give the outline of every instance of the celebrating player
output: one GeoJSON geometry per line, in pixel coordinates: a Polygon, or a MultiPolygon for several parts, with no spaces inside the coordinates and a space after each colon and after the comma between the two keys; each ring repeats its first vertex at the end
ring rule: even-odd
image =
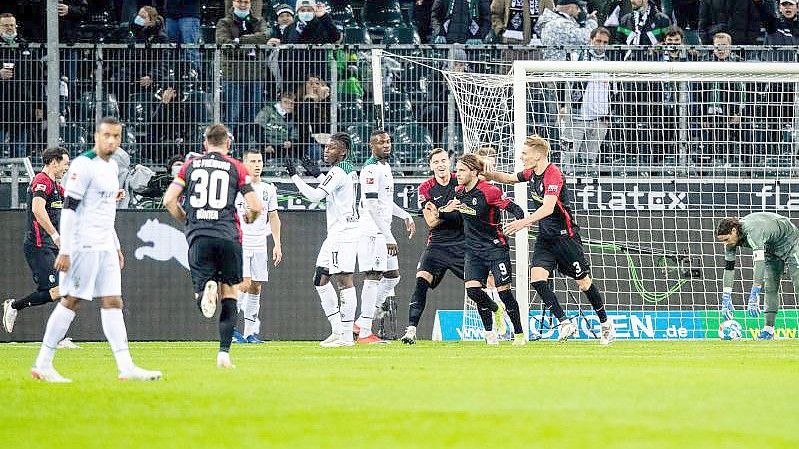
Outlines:
{"type": "MultiPolygon", "coordinates": [[[[298,176],[293,164],[286,167],[299,191],[312,202],[326,201],[327,237],[323,242],[316,261],[314,284],[320,298],[322,308],[331,326],[331,334],[319,344],[323,347],[353,346],[353,323],[357,306],[357,296],[353,281],[353,274],[355,270],[359,224],[356,207],[355,186],[357,175],[352,164],[347,160],[352,144],[350,136],[345,133],[336,133],[331,136],[324,149],[324,160],[332,166],[317,188],[310,187],[298,176]],[[334,287],[329,281],[333,275],[340,290],[341,307],[334,287]]],[[[314,177],[320,176],[319,168],[314,165],[305,163],[307,173],[314,177]]]]}
{"type": "Polygon", "coordinates": [[[589,275],[589,264],[584,254],[580,237],[570,209],[570,194],[563,175],[556,165],[548,161],[550,146],[545,139],[537,135],[533,135],[524,140],[521,158],[525,170],[516,174],[489,172],[484,174],[485,178],[507,184],[522,182],[531,182],[531,196],[537,209],[526,218],[513,221],[506,226],[505,230],[510,236],[523,228],[538,223],[539,229],[531,263],[531,284],[541,297],[545,305],[559,321],[559,340],[564,341],[577,333],[577,326],[568,319],[547,279],[556,267],[562,273],[575,279],[580,290],[585,293],[600,321],[600,344],[609,344],[616,338],[612,323],[608,320],[601,294],[589,275]]]}
{"type": "Polygon", "coordinates": [[[747,309],[750,316],[755,317],[760,316],[759,294],[765,289],[765,324],[757,339],[762,340],[774,340],[774,326],[779,308],[779,293],[781,278],[786,267],[794,285],[795,291],[799,292],[799,252],[795,245],[799,236],[797,229],[788,218],[769,212],[756,212],[741,218],[724,218],[719,222],[716,232],[718,240],[725,245],[725,267],[723,275],[722,315],[727,319],[733,319],[732,291],[733,287],[736,251],[739,246],[753,249],[754,270],[753,283],[748,300],[747,309]]]}
{"type": "Polygon", "coordinates": [[[67,150],[63,148],[51,148],[44,151],[42,156],[44,167],[32,180],[28,190],[28,202],[27,207],[28,223],[24,246],[25,258],[32,272],[34,281],[37,285],[37,290],[21,299],[6,299],[3,304],[3,326],[8,333],[12,332],[19,311],[25,308],[49,303],[60,298],[54,264],[60,243],[60,237],[58,232],[59,220],[64,198],[64,191],[59,182],[69,167],[69,158],[67,150]]]}
{"type": "Polygon", "coordinates": [[[80,302],[100,298],[102,329],[112,349],[119,372],[119,380],[155,380],[161,378],[161,372],[141,369],[134,364],[129,351],[127,334],[122,311],[123,303],[121,296],[121,270],[124,266],[124,259],[114,225],[117,199],[121,193],[118,177],[118,165],[110,159],[121,143],[122,126],[114,117],[100,119],[94,136],[95,142],[94,149],[77,157],[69,171],[65,188],[64,206],[60,218],[60,249],[54,265],[60,273],[60,292],[63,297],[48,319],[40,351],[31,372],[34,378],[49,382],[71,382],[56,371],[52,364],[58,342],[63,338],[75,316],[80,302]]]}
{"type": "Polygon", "coordinates": [[[274,184],[262,182],[261,177],[263,166],[263,159],[259,150],[250,149],[243,151],[243,162],[251,177],[251,186],[268,213],[259,215],[253,223],[246,223],[247,204],[242,193],[237,194],[235,204],[241,221],[243,258],[242,265],[243,282],[238,285],[238,310],[244,313],[244,330],[241,340],[247,343],[263,343],[259,337],[260,325],[259,315],[262,287],[262,283],[268,282],[269,254],[267,244],[268,236],[272,234],[274,243],[272,254],[273,263],[276,267],[282,261],[281,232],[281,224],[277,209],[277,192],[274,184]]]}
{"type": "Polygon", "coordinates": [[[455,198],[455,189],[458,184],[457,179],[451,171],[451,163],[447,151],[441,148],[434,148],[429,156],[429,165],[435,176],[420,184],[418,190],[419,206],[430,229],[428,234],[427,245],[420,258],[416,275],[416,285],[409,307],[409,325],[401,339],[402,343],[413,344],[416,340],[416,330],[426,304],[428,289],[436,289],[448,269],[460,279],[463,279],[464,269],[464,247],[463,220],[458,212],[443,213],[437,211],[455,198]]]}
{"type": "Polygon", "coordinates": [[[386,343],[371,332],[375,306],[382,303],[400,280],[397,243],[391,232],[391,222],[394,215],[404,220],[410,238],[415,234],[415,224],[409,214],[394,203],[394,184],[392,172],[387,160],[391,153],[391,138],[385,130],[376,130],[371,133],[369,145],[373,155],[364,164],[360,176],[361,195],[359,207],[360,239],[358,245],[358,263],[360,271],[366,273],[362,291],[361,314],[354,327],[359,333],[358,343],[386,343]]]}
{"type": "Polygon", "coordinates": [[[465,239],[465,258],[464,277],[467,296],[475,302],[486,332],[486,342],[491,345],[498,344],[498,334],[505,334],[504,312],[507,311],[514,329],[514,345],[523,345],[527,342],[523,330],[518,303],[510,289],[512,280],[512,268],[508,243],[500,228],[500,210],[505,210],[518,219],[524,218],[524,212],[522,208],[504,196],[500,189],[479,178],[485,168],[482,158],[474,154],[466,154],[458,159],[456,170],[457,180],[459,185],[456,190],[456,198],[444,207],[438,210],[437,219],[443,214],[459,211],[463,218],[465,239]],[[498,304],[490,299],[484,290],[489,273],[493,275],[502,304],[498,304]]]}
{"type": "Polygon", "coordinates": [[[205,317],[212,318],[216,310],[218,297],[221,296],[219,323],[220,347],[217,357],[217,366],[221,368],[234,368],[229,354],[237,312],[235,285],[242,282],[242,258],[241,235],[235,203],[237,192],[242,194],[249,212],[244,217],[246,222],[252,223],[262,211],[263,206],[252,186],[246,169],[240,161],[228,156],[231,142],[227,129],[222,124],[213,124],[206,129],[204,145],[207,152],[202,156],[188,160],[182,167],[165,194],[163,202],[169,213],[180,222],[186,224],[185,234],[189,245],[189,264],[196,298],[201,311],[205,317]],[[185,211],[178,200],[185,187],[187,194],[185,211]]]}

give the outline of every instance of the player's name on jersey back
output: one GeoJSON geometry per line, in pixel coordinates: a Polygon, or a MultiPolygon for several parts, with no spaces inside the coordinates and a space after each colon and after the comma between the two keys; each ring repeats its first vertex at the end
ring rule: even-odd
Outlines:
{"type": "Polygon", "coordinates": [[[197,209],[196,212],[196,218],[199,220],[219,220],[219,210],[197,209]]]}

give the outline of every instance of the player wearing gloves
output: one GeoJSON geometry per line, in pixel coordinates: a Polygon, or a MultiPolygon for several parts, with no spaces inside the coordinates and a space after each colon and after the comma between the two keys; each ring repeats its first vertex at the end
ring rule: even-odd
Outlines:
{"type": "Polygon", "coordinates": [[[327,236],[321,247],[317,258],[314,279],[314,285],[319,295],[323,310],[331,326],[331,334],[319,344],[324,347],[354,346],[352,329],[357,303],[357,296],[353,281],[356,261],[356,252],[359,226],[355,195],[355,185],[357,181],[357,175],[352,164],[347,159],[352,144],[349,135],[345,133],[336,133],[331,136],[324,149],[324,159],[331,167],[326,176],[322,177],[320,168],[308,158],[302,160],[306,174],[321,181],[316,188],[310,186],[298,176],[296,168],[290,163],[287,167],[288,173],[301,194],[313,202],[326,201],[327,236]],[[331,275],[335,278],[340,290],[340,303],[334,287],[330,282],[331,275]]]}
{"type": "Polygon", "coordinates": [[[732,298],[736,252],[738,247],[746,247],[753,250],[754,271],[753,282],[747,305],[748,315],[757,318],[760,314],[759,295],[765,290],[765,325],[757,338],[761,340],[774,340],[774,326],[779,307],[779,290],[782,274],[786,267],[796,290],[799,286],[799,248],[795,245],[799,244],[797,229],[788,218],[769,212],[756,212],[741,218],[723,218],[716,229],[717,239],[725,245],[725,267],[723,275],[723,288],[721,312],[725,319],[732,319],[734,308],[732,298]]]}

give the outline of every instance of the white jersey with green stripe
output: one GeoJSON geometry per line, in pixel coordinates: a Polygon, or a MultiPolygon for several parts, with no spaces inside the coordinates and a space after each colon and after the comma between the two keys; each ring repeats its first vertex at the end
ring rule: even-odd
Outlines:
{"type": "Polygon", "coordinates": [[[338,241],[353,242],[358,240],[358,212],[356,204],[355,186],[358,182],[358,175],[351,163],[347,161],[343,161],[330,169],[318,187],[326,192],[326,213],[328,237],[331,237],[338,241]]]}
{"type": "Polygon", "coordinates": [[[364,164],[360,176],[360,185],[361,189],[359,210],[360,216],[360,230],[363,235],[374,236],[380,234],[380,229],[375,222],[373,217],[365,207],[365,199],[378,199],[378,219],[387,224],[386,228],[390,229],[394,205],[394,181],[390,165],[386,161],[381,161],[374,157],[370,157],[364,164]]]}

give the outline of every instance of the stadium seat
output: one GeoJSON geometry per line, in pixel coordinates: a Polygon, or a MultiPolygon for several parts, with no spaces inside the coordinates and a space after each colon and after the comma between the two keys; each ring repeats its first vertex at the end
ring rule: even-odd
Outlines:
{"type": "Polygon", "coordinates": [[[415,44],[415,31],[410,27],[404,25],[399,27],[385,28],[382,41],[382,44],[386,45],[395,44],[415,44]]]}
{"type": "Polygon", "coordinates": [[[352,25],[345,26],[342,30],[343,37],[342,44],[348,44],[352,45],[361,44],[368,44],[372,42],[367,31],[365,27],[356,24],[352,25]]]}
{"type": "Polygon", "coordinates": [[[409,96],[402,92],[395,91],[387,93],[384,98],[385,119],[386,123],[395,124],[395,125],[413,122],[415,118],[413,108],[409,96]]]}
{"type": "Polygon", "coordinates": [[[355,125],[352,125],[346,128],[346,132],[352,137],[353,150],[350,159],[358,165],[363,163],[370,155],[368,145],[371,132],[372,126],[368,124],[359,124],[355,125]]]}
{"type": "Polygon", "coordinates": [[[349,27],[360,27],[360,26],[356,19],[352,6],[348,4],[341,7],[332,7],[330,13],[334,22],[341,30],[349,27]]]}
{"type": "Polygon", "coordinates": [[[393,127],[392,137],[394,145],[395,160],[402,164],[415,164],[420,157],[429,152],[433,145],[432,138],[427,128],[421,125],[415,124],[404,124],[393,127]]]}
{"type": "Polygon", "coordinates": [[[361,18],[369,33],[373,42],[382,40],[385,33],[386,29],[399,27],[403,25],[403,20],[401,11],[399,1],[395,0],[389,0],[381,2],[366,0],[361,11],[361,18]]]}
{"type": "Polygon", "coordinates": [[[59,144],[65,147],[69,151],[70,157],[74,158],[81,153],[89,148],[90,140],[88,131],[80,125],[75,123],[68,123],[61,126],[59,133],[59,144]]]}

